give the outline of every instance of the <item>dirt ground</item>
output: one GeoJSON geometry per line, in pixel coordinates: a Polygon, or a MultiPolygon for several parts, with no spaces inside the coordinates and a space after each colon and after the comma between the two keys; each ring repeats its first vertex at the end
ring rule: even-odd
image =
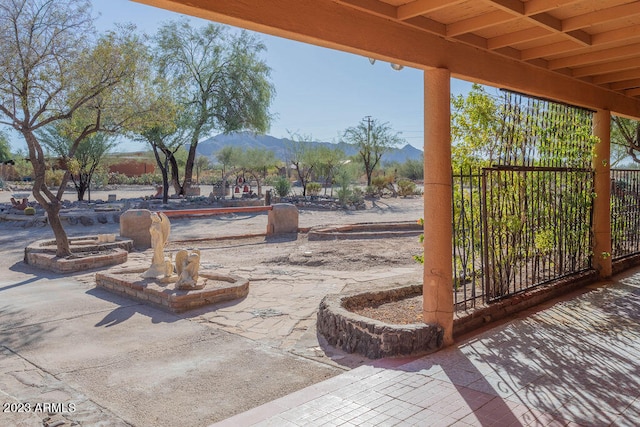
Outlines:
{"type": "MultiPolygon", "coordinates": [[[[422,252],[422,248],[417,237],[374,238],[319,241],[309,241],[303,232],[294,237],[270,238],[259,237],[224,239],[224,236],[235,236],[264,233],[266,222],[266,214],[251,215],[228,215],[216,217],[172,219],[172,232],[167,250],[172,251],[187,247],[196,247],[204,252],[203,259],[214,260],[203,266],[208,268],[226,267],[233,271],[248,265],[270,266],[275,270],[290,267],[299,267],[315,270],[319,276],[325,271],[362,272],[388,267],[406,267],[415,270],[419,269],[412,257],[422,252]]],[[[332,211],[305,209],[300,210],[299,224],[300,228],[320,226],[402,221],[414,221],[423,216],[423,202],[421,197],[405,198],[387,198],[366,200],[366,210],[348,211],[332,211]]],[[[421,318],[422,305],[418,298],[376,307],[366,307],[360,314],[393,323],[413,323],[421,318]]],[[[118,200],[139,198],[150,195],[154,190],[151,186],[123,186],[118,188],[92,192],[92,200],[106,200],[109,194],[116,194],[118,200]]],[[[49,226],[21,229],[14,225],[0,222],[0,228],[14,229],[11,233],[20,235],[23,241],[37,240],[51,234],[49,226]]],[[[118,232],[118,224],[97,224],[93,227],[69,226],[67,232],[71,235],[118,232]]],[[[12,194],[19,190],[9,191],[0,191],[0,203],[8,203],[12,194]]],[[[14,244],[4,241],[1,249],[15,251],[14,244]]],[[[71,191],[68,196],[71,201],[75,198],[71,191]]],[[[203,195],[209,190],[203,185],[203,195]]],[[[357,290],[350,287],[344,291],[357,290]]],[[[25,188],[20,192],[29,192],[25,188]]]]}

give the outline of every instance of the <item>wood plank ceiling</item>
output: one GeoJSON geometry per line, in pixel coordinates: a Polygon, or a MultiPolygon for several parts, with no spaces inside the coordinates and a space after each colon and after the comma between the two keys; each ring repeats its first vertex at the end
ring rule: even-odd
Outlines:
{"type": "Polygon", "coordinates": [[[378,0],[336,0],[338,3],[424,31],[435,35],[530,64],[615,91],[630,97],[640,98],[640,1],[617,0],[378,0]]]}
{"type": "Polygon", "coordinates": [[[616,114],[640,119],[640,1],[620,0],[132,0],[139,2],[236,26],[418,68],[446,68],[456,77],[590,108],[609,110],[616,114]]]}

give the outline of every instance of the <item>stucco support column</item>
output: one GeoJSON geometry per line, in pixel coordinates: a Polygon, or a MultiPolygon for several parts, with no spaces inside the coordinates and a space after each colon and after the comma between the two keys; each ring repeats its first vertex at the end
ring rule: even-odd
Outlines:
{"type": "Polygon", "coordinates": [[[444,345],[453,344],[453,296],[452,257],[452,196],[451,161],[450,108],[450,71],[445,69],[429,69],[424,71],[424,88],[425,92],[424,103],[424,124],[425,128],[424,141],[424,260],[423,287],[423,314],[425,323],[438,323],[444,330],[444,345]]]}
{"type": "Polygon", "coordinates": [[[592,266],[598,271],[601,278],[607,278],[612,275],[611,242],[610,197],[611,186],[610,175],[610,131],[611,115],[609,110],[598,110],[593,116],[593,132],[600,140],[595,146],[593,161],[593,167],[595,172],[594,187],[595,197],[593,201],[593,245],[592,266]]]}

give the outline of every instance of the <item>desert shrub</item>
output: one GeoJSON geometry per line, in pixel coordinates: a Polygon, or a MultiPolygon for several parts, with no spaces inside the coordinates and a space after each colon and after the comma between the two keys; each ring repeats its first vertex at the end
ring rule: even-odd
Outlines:
{"type": "Polygon", "coordinates": [[[150,185],[162,182],[162,178],[160,174],[151,173],[148,173],[135,177],[132,178],[132,183],[138,185],[150,185]]]}
{"type": "Polygon", "coordinates": [[[309,182],[306,187],[306,191],[308,195],[313,196],[318,196],[321,190],[322,186],[320,183],[314,182],[309,182]]]}
{"type": "Polygon", "coordinates": [[[361,188],[357,187],[356,187],[351,190],[351,194],[349,198],[349,202],[353,204],[359,204],[363,202],[364,200],[364,193],[361,188]]]}
{"type": "Polygon", "coordinates": [[[405,162],[398,165],[397,172],[399,176],[411,180],[420,180],[424,178],[424,162],[421,160],[408,159],[405,162]]]}
{"type": "Polygon", "coordinates": [[[95,169],[92,175],[91,181],[94,188],[102,188],[109,184],[109,177],[108,170],[103,167],[99,167],[95,169]]]}
{"type": "Polygon", "coordinates": [[[117,172],[112,172],[108,174],[108,184],[115,185],[119,185],[128,184],[129,182],[129,178],[125,175],[121,173],[117,172]]]}
{"type": "Polygon", "coordinates": [[[52,170],[50,169],[45,171],[45,181],[48,187],[59,187],[66,172],[62,170],[52,170]]]}
{"type": "Polygon", "coordinates": [[[274,190],[279,197],[286,197],[291,190],[291,183],[286,177],[280,176],[273,182],[273,186],[274,190]]]}
{"type": "Polygon", "coordinates": [[[352,191],[351,188],[347,187],[342,187],[337,190],[337,194],[339,202],[343,205],[347,205],[349,202],[352,195],[352,191]]]}
{"type": "Polygon", "coordinates": [[[397,182],[398,190],[398,194],[402,197],[404,197],[416,194],[416,185],[414,182],[407,180],[400,180],[397,182]]]}
{"type": "Polygon", "coordinates": [[[378,192],[375,186],[371,185],[367,185],[369,186],[366,186],[364,193],[366,197],[376,197],[378,194],[378,192]]]}

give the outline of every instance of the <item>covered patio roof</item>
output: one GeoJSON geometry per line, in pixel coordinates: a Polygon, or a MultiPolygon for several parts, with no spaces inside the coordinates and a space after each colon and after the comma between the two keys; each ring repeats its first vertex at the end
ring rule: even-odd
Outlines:
{"type": "Polygon", "coordinates": [[[453,77],[517,91],[593,109],[603,109],[627,117],[640,118],[640,1],[617,0],[270,0],[133,0],[139,2],[252,30],[388,61],[421,69],[447,68],[453,77]]]}

